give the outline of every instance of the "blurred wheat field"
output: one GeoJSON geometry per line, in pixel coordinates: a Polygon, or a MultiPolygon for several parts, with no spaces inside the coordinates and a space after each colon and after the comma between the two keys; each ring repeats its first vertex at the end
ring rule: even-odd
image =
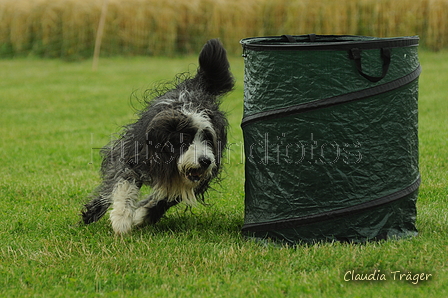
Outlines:
{"type": "MultiPolygon", "coordinates": [[[[440,50],[448,47],[448,0],[296,0],[163,0],[109,0],[101,51],[102,56],[123,55],[175,55],[196,52],[201,48],[206,39],[220,37],[230,53],[241,53],[240,40],[247,37],[288,34],[296,35],[312,33],[321,34],[343,34],[385,37],[420,35],[421,45],[432,50],[440,50]]],[[[32,55],[40,57],[59,57],[73,59],[90,57],[93,53],[97,29],[104,0],[0,0],[0,58],[32,55]]]]}

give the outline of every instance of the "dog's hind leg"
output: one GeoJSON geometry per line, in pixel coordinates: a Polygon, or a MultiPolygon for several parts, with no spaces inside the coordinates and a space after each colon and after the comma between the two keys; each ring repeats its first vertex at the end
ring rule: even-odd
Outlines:
{"type": "Polygon", "coordinates": [[[161,200],[155,200],[151,198],[139,202],[139,206],[136,211],[134,215],[134,225],[154,224],[158,222],[166,212],[170,208],[178,204],[178,201],[174,200],[173,201],[161,200]]]}
{"type": "Polygon", "coordinates": [[[83,221],[85,224],[89,224],[98,221],[107,211],[111,203],[109,199],[101,196],[102,195],[98,195],[92,199],[89,203],[85,204],[84,209],[82,212],[82,217],[83,221]]]}
{"type": "Polygon", "coordinates": [[[138,198],[138,195],[140,188],[135,182],[132,182],[125,179],[121,179],[114,187],[112,193],[113,209],[110,214],[110,218],[112,225],[112,227],[116,234],[124,234],[128,232],[132,229],[135,210],[136,208],[136,202],[138,198]]]}

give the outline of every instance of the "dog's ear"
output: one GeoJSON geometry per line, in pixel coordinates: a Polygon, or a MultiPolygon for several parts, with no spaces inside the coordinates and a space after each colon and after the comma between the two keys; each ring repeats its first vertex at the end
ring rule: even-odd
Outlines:
{"type": "Polygon", "coordinates": [[[146,132],[148,140],[154,140],[161,141],[166,138],[167,133],[168,134],[177,128],[173,121],[176,117],[176,113],[172,110],[165,110],[167,111],[162,111],[156,115],[154,117],[149,123],[146,132]]]}
{"type": "Polygon", "coordinates": [[[227,129],[228,125],[229,125],[224,113],[218,110],[214,110],[214,111],[210,110],[206,110],[205,112],[209,118],[215,130],[218,141],[226,141],[227,129]]]}
{"type": "Polygon", "coordinates": [[[156,115],[149,124],[147,128],[146,134],[147,144],[156,145],[162,145],[166,143],[169,143],[175,146],[181,143],[188,143],[192,141],[194,136],[194,132],[189,130],[190,125],[189,118],[181,112],[174,110],[166,110],[168,111],[163,111],[156,115]]]}
{"type": "Polygon", "coordinates": [[[166,118],[165,112],[160,112],[162,113],[157,114],[149,123],[146,129],[146,142],[150,147],[154,147],[159,143],[166,142],[165,139],[165,131],[166,127],[164,126],[164,122],[166,122],[165,118],[166,118]]]}

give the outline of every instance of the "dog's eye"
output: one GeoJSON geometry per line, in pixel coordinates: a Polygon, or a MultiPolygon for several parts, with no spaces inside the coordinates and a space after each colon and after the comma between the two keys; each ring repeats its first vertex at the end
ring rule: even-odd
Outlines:
{"type": "Polygon", "coordinates": [[[214,137],[211,131],[207,130],[204,130],[204,140],[210,143],[213,143],[214,137]]]}
{"type": "Polygon", "coordinates": [[[193,137],[191,134],[181,132],[183,133],[175,133],[170,137],[170,141],[174,146],[178,147],[184,144],[189,145],[193,142],[193,137]]]}
{"type": "Polygon", "coordinates": [[[185,133],[180,133],[179,143],[186,144],[190,144],[193,140],[193,136],[191,134],[185,133]]]}

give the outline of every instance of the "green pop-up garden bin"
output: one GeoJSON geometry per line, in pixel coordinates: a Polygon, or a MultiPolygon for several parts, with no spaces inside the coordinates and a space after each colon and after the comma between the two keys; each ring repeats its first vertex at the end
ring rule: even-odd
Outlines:
{"type": "Polygon", "coordinates": [[[418,162],[418,80],[421,70],[418,58],[418,37],[378,38],[373,37],[320,35],[309,34],[298,36],[285,35],[281,36],[248,38],[241,41],[245,65],[243,130],[245,151],[245,213],[243,233],[251,237],[277,240],[291,244],[325,241],[345,241],[354,242],[415,236],[416,203],[420,181],[418,162]]]}

